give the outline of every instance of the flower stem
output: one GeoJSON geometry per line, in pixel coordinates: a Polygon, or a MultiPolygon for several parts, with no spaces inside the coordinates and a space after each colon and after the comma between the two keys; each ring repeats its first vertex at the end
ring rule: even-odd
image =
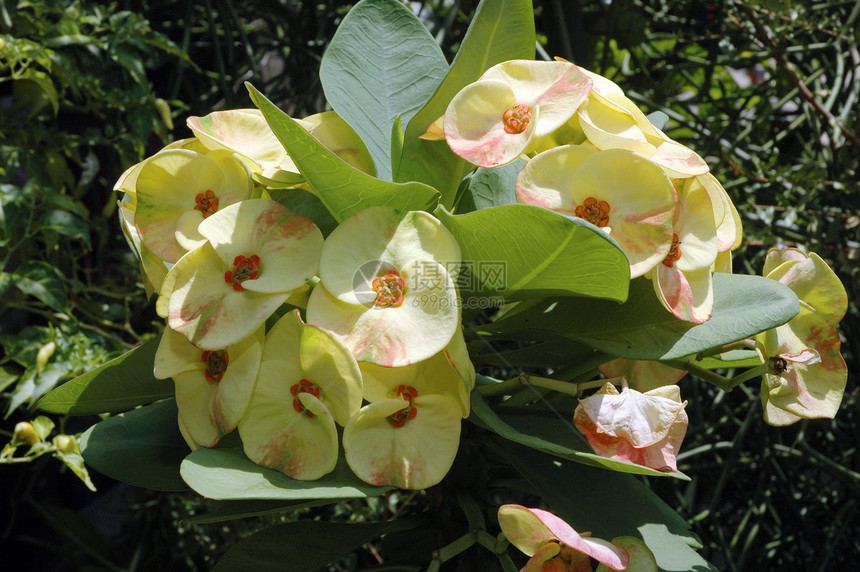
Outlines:
{"type": "Polygon", "coordinates": [[[479,386],[478,390],[482,396],[504,395],[513,393],[525,386],[532,386],[539,387],[566,394],[576,397],[580,395],[582,391],[603,386],[608,380],[597,380],[580,383],[575,383],[525,374],[520,374],[519,376],[493,385],[479,386]]]}

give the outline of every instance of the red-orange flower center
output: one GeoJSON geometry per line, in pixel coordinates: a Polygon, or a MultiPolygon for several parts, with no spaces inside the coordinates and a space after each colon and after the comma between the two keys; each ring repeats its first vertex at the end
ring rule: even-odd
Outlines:
{"type": "Polygon", "coordinates": [[[385,308],[390,307],[398,307],[403,303],[406,290],[406,282],[397,271],[392,269],[387,271],[380,277],[373,280],[372,285],[373,290],[377,293],[374,303],[377,306],[385,308]]]}
{"type": "Polygon", "coordinates": [[[666,267],[672,268],[675,262],[680,259],[682,254],[680,248],[681,243],[679,238],[677,234],[673,234],[671,246],[669,252],[665,258],[662,262],[666,267]]]}
{"type": "Polygon", "coordinates": [[[212,351],[204,351],[201,356],[203,363],[206,363],[205,376],[206,380],[210,383],[217,383],[222,379],[227,369],[229,360],[228,354],[226,350],[216,350],[212,351]]]}
{"type": "Polygon", "coordinates": [[[582,205],[577,206],[575,210],[575,216],[583,219],[599,227],[606,227],[609,223],[610,204],[605,201],[599,201],[591,196],[585,199],[582,205]]]}
{"type": "Polygon", "coordinates": [[[246,280],[258,278],[259,272],[260,260],[259,256],[255,255],[248,257],[239,254],[234,260],[234,268],[225,273],[225,281],[232,286],[235,291],[244,291],[244,287],[240,284],[246,280]]]}
{"type": "Polygon", "coordinates": [[[290,391],[294,397],[293,402],[293,406],[296,411],[300,413],[304,412],[309,417],[314,417],[313,413],[305,408],[298,396],[301,393],[309,393],[319,399],[321,395],[321,388],[312,382],[306,379],[301,379],[300,382],[291,386],[290,391]]]}
{"type": "Polygon", "coordinates": [[[218,211],[219,200],[212,190],[206,190],[205,193],[198,193],[195,198],[196,204],[194,210],[200,211],[203,215],[204,219],[218,211]]]}
{"type": "Polygon", "coordinates": [[[403,427],[407,421],[415,418],[417,414],[417,409],[413,403],[418,394],[417,390],[411,386],[400,385],[397,389],[397,396],[409,402],[408,405],[400,410],[392,414],[388,418],[393,427],[398,428],[403,427]]]}
{"type": "Polygon", "coordinates": [[[532,115],[532,110],[526,105],[522,104],[518,104],[504,112],[503,117],[504,129],[507,134],[518,134],[523,132],[528,128],[532,115]]]}

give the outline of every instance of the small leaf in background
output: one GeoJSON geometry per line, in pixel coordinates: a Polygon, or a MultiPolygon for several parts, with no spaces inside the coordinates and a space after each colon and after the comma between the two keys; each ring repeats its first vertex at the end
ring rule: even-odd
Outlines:
{"type": "Polygon", "coordinates": [[[60,460],[92,491],[96,491],[96,488],[91,479],[85,465],[84,460],[80,453],[76,452],[68,452],[58,451],[53,455],[60,460]]]}
{"type": "Polygon", "coordinates": [[[336,112],[351,125],[367,145],[381,179],[391,181],[391,132],[389,128],[399,115],[405,125],[431,96],[448,70],[447,62],[440,48],[423,23],[400,0],[362,0],[351,9],[340,24],[325,53],[320,66],[320,78],[326,98],[336,112]]]}
{"type": "Polygon", "coordinates": [[[356,169],[339,158],[249,84],[246,84],[252,99],[262,112],[270,127],[322,202],[337,221],[342,221],[350,215],[366,207],[388,205],[402,211],[421,210],[432,210],[438,202],[438,193],[433,188],[421,183],[393,183],[374,178],[356,169]]]}
{"type": "Polygon", "coordinates": [[[178,428],[178,411],[175,400],[170,399],[107,418],[85,431],[80,440],[80,450],[85,461],[98,472],[125,483],[161,491],[182,491],[188,489],[179,473],[179,465],[190,450],[178,428]]]}
{"type": "Polygon", "coordinates": [[[15,285],[25,294],[33,296],[41,301],[55,311],[62,312],[68,311],[68,300],[62,275],[50,264],[40,261],[30,261],[24,263],[12,273],[15,285]]]}
{"type": "Polygon", "coordinates": [[[378,523],[349,523],[310,521],[303,521],[276,525],[256,533],[232,546],[216,565],[213,572],[244,572],[248,570],[280,572],[313,572],[385,534],[413,529],[423,523],[421,519],[412,518],[378,523]]]}
{"type": "Polygon", "coordinates": [[[627,258],[607,234],[581,219],[572,218],[532,205],[510,204],[485,209],[462,215],[451,215],[441,207],[434,213],[460,244],[463,264],[459,285],[466,300],[472,291],[484,296],[502,297],[506,300],[520,300],[555,295],[582,296],[620,301],[626,300],[629,278],[629,264],[627,258]]]}

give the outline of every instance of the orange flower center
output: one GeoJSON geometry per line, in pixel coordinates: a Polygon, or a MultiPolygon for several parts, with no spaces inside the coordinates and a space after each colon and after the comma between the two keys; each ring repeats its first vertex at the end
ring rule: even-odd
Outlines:
{"type": "Polygon", "coordinates": [[[504,129],[507,134],[518,134],[523,132],[528,128],[532,115],[532,110],[526,105],[518,104],[504,112],[503,117],[504,129]]]}
{"type": "Polygon", "coordinates": [[[609,223],[610,204],[605,201],[599,201],[592,197],[587,197],[582,205],[576,207],[575,212],[575,216],[583,219],[599,227],[606,227],[609,223]]]}
{"type": "Polygon", "coordinates": [[[202,354],[202,361],[206,364],[205,375],[206,380],[210,383],[217,383],[222,379],[227,369],[229,360],[227,350],[216,350],[214,351],[204,351],[202,354]]]}
{"type": "Polygon", "coordinates": [[[308,393],[313,395],[319,399],[321,394],[321,388],[312,382],[306,379],[301,379],[300,382],[291,386],[290,391],[294,397],[293,404],[294,409],[299,413],[303,412],[309,417],[314,417],[313,413],[305,408],[298,396],[301,393],[308,393]]]}
{"type": "Polygon", "coordinates": [[[398,428],[403,427],[407,421],[415,418],[417,414],[417,409],[413,403],[418,394],[417,390],[411,386],[400,385],[397,389],[397,396],[409,402],[408,405],[400,410],[392,414],[388,418],[393,427],[398,428]]]}
{"type": "Polygon", "coordinates": [[[372,287],[377,294],[373,304],[382,308],[393,307],[398,307],[403,303],[406,290],[406,282],[397,271],[392,269],[387,271],[380,277],[373,280],[372,287]]]}
{"type": "Polygon", "coordinates": [[[232,286],[235,291],[244,291],[244,287],[240,284],[246,280],[258,278],[259,272],[260,260],[259,256],[255,255],[248,257],[239,254],[234,260],[234,268],[225,273],[225,281],[232,286]]]}
{"type": "Polygon", "coordinates": [[[203,215],[204,219],[218,211],[219,200],[212,190],[206,190],[205,193],[198,193],[195,198],[196,204],[194,210],[200,211],[203,215]]]}
{"type": "Polygon", "coordinates": [[[682,254],[680,248],[679,249],[681,243],[679,238],[677,234],[673,234],[671,246],[669,251],[662,264],[670,268],[672,268],[675,262],[680,259],[682,254]]]}

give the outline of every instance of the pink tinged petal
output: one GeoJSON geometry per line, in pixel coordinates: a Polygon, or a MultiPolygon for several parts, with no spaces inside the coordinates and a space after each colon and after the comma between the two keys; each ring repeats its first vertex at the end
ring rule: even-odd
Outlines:
{"type": "Polygon", "coordinates": [[[180,419],[190,438],[201,447],[212,447],[216,445],[222,435],[211,415],[211,406],[218,388],[211,384],[207,383],[202,372],[187,372],[174,376],[175,388],[175,395],[180,419]]]}
{"type": "MultiPolygon", "coordinates": [[[[552,566],[551,562],[561,551],[561,547],[558,542],[548,542],[539,548],[531,557],[526,564],[519,572],[553,572],[556,570],[552,566]]],[[[559,572],[567,572],[563,570],[559,572]]]]}
{"type": "Polygon", "coordinates": [[[573,216],[576,206],[568,192],[571,176],[579,170],[587,159],[595,155],[595,151],[580,146],[566,145],[540,153],[528,162],[517,177],[516,194],[518,202],[539,206],[573,216]]]}
{"type": "MultiPolygon", "coordinates": [[[[259,110],[255,109],[240,109],[214,112],[204,117],[190,116],[186,124],[209,149],[227,149],[245,156],[258,165],[258,171],[283,168],[285,163],[292,164],[285,150],[269,127],[259,110]]],[[[307,129],[310,125],[303,125],[307,129]]]]}
{"type": "Polygon", "coordinates": [[[163,333],[157,349],[154,361],[154,376],[158,379],[170,378],[183,373],[192,372],[201,372],[205,371],[205,365],[201,360],[201,350],[190,343],[183,335],[166,328],[163,333]]]}
{"type": "Polygon", "coordinates": [[[247,410],[257,378],[262,358],[264,335],[264,328],[260,327],[248,337],[225,349],[229,360],[227,367],[221,380],[216,383],[217,391],[212,404],[212,416],[221,433],[225,434],[234,430],[247,410]]]}
{"type": "Polygon", "coordinates": [[[495,65],[486,71],[478,81],[499,80],[510,86],[515,94],[517,103],[540,108],[540,118],[534,136],[543,136],[555,130],[567,122],[586,99],[592,87],[592,80],[573,64],[559,61],[550,62],[527,60],[512,60],[495,65]]]}
{"type": "Polygon", "coordinates": [[[710,268],[682,272],[678,268],[670,267],[660,264],[653,273],[652,280],[658,297],[663,305],[679,319],[697,324],[703,323],[710,318],[713,307],[713,282],[710,268]]]}
{"type": "Polygon", "coordinates": [[[218,200],[218,207],[223,208],[227,203],[250,196],[251,186],[249,174],[237,159],[229,155],[220,154],[213,157],[182,149],[174,149],[159,153],[147,160],[140,171],[137,182],[138,205],[135,211],[135,224],[145,245],[167,262],[176,262],[185,251],[177,241],[175,235],[179,219],[187,213],[204,221],[203,211],[195,208],[198,204],[197,197],[210,191],[218,200]],[[222,202],[221,196],[226,194],[222,202]]]}
{"type": "Polygon", "coordinates": [[[358,361],[367,361],[388,367],[398,367],[412,364],[428,358],[442,350],[450,341],[459,325],[459,311],[456,288],[449,274],[437,263],[430,261],[418,261],[400,270],[409,285],[399,306],[384,307],[369,305],[345,304],[327,292],[324,282],[315,287],[308,302],[307,315],[308,322],[328,329],[351,351],[358,361]],[[428,268],[432,268],[436,279],[420,281],[415,279],[421,273],[426,276],[428,268]]]}
{"type": "Polygon", "coordinates": [[[672,243],[672,227],[677,195],[671,182],[659,168],[640,155],[624,150],[610,150],[597,153],[585,161],[578,171],[570,174],[570,203],[583,206],[588,198],[607,202],[610,207],[608,226],[612,237],[618,242],[630,261],[631,277],[641,276],[663,261],[672,243]]]}
{"type": "Polygon", "coordinates": [[[417,211],[401,214],[391,207],[380,206],[364,209],[344,220],[328,237],[323,248],[319,268],[321,280],[330,293],[343,302],[354,304],[372,303],[376,296],[371,287],[372,281],[387,269],[394,269],[401,273],[403,268],[416,261],[436,261],[449,268],[460,262],[460,247],[447,229],[434,217],[423,211],[417,211]]]}
{"type": "Polygon", "coordinates": [[[206,219],[199,227],[201,234],[208,239],[227,271],[234,268],[236,258],[240,256],[248,257],[255,255],[260,258],[258,278],[243,280],[241,287],[250,292],[265,294],[289,293],[307,282],[317,271],[319,258],[324,240],[321,232],[314,223],[305,217],[292,213],[275,201],[268,199],[252,199],[233,204],[206,219]]]}
{"type": "Polygon", "coordinates": [[[719,253],[712,268],[712,272],[718,272],[728,274],[732,274],[732,255],[730,249],[719,253]]]}
{"type": "MultiPolygon", "coordinates": [[[[448,348],[423,361],[405,367],[384,367],[365,362],[359,364],[364,382],[364,398],[372,402],[395,398],[399,386],[410,386],[415,388],[419,395],[434,394],[446,395],[459,404],[463,418],[468,417],[470,410],[469,395],[467,391],[467,383],[450,359],[446,350],[457,344],[456,340],[465,345],[462,341],[462,333],[454,336],[448,348]]],[[[467,363],[459,363],[462,369],[468,369],[467,363]]],[[[471,365],[466,354],[466,361],[471,365]]]]}
{"type": "MultiPolygon", "coordinates": [[[[816,253],[811,253],[802,260],[790,260],[770,270],[765,276],[785,284],[795,292],[799,299],[811,307],[827,322],[835,325],[843,318],[847,310],[848,303],[846,290],[831,268],[816,253]]],[[[768,255],[770,260],[777,259],[776,255],[772,257],[768,255]]],[[[792,254],[785,257],[796,256],[792,254]]]]}
{"type": "Polygon", "coordinates": [[[840,351],[841,342],[836,328],[809,308],[801,307],[800,313],[787,324],[756,336],[757,348],[767,363],[771,364],[771,372],[764,376],[762,399],[771,405],[801,418],[833,418],[841,403],[847,380],[847,367],[840,351]]]}
{"type": "Polygon", "coordinates": [[[778,267],[787,262],[801,262],[807,259],[808,255],[799,249],[793,248],[771,248],[767,253],[762,274],[765,278],[778,267]]]}
{"type": "Polygon", "coordinates": [[[499,508],[498,517],[502,531],[512,544],[529,556],[537,554],[547,542],[557,541],[598,561],[616,570],[622,570],[627,566],[629,559],[626,550],[605,540],[580,535],[567,523],[550,512],[534,508],[528,508],[518,505],[504,505],[499,508]]]}
{"type": "Polygon", "coordinates": [[[195,450],[201,446],[191,435],[181,416],[177,416],[178,426],[180,433],[188,446],[192,451],[195,450]]]}
{"type": "Polygon", "coordinates": [[[315,480],[331,472],[335,467],[338,455],[337,433],[333,417],[321,401],[309,393],[299,393],[297,397],[304,409],[301,413],[284,402],[278,403],[267,400],[266,396],[275,393],[270,389],[259,393],[255,391],[248,413],[238,425],[245,453],[255,464],[277,470],[294,479],[301,480],[315,480]]]}
{"type": "Polygon", "coordinates": [[[657,361],[645,360],[633,360],[622,358],[618,358],[599,366],[599,370],[607,378],[623,377],[627,379],[631,387],[641,392],[646,392],[661,386],[673,384],[683,378],[687,372],[664,364],[657,361]]]}
{"type": "Polygon", "coordinates": [[[686,184],[679,194],[679,199],[673,229],[679,240],[678,251],[681,255],[673,264],[684,272],[694,270],[709,269],[716,259],[718,252],[718,240],[711,200],[706,190],[700,185],[686,184]]]}
{"type": "Polygon", "coordinates": [[[334,111],[321,112],[304,118],[303,122],[310,125],[310,133],[322,144],[352,166],[370,175],[376,175],[375,167],[372,159],[364,144],[349,124],[334,111]]]}
{"type": "Polygon", "coordinates": [[[644,134],[630,114],[614,105],[609,104],[603,98],[590,98],[578,111],[580,125],[589,141],[601,150],[612,149],[625,149],[639,153],[647,157],[652,155],[656,150],[655,146],[648,142],[644,134]]]}
{"type": "Polygon", "coordinates": [[[721,252],[732,250],[740,246],[743,238],[742,223],[739,213],[725,190],[719,182],[712,174],[708,173],[695,178],[697,183],[702,185],[708,193],[714,210],[717,227],[718,249],[721,252]]]}
{"type": "Polygon", "coordinates": [[[358,364],[348,348],[339,342],[327,331],[312,325],[303,325],[301,336],[300,362],[306,378],[321,388],[322,392],[321,399],[330,411],[336,423],[343,426],[361,407],[363,389],[362,376],[358,364]]]}
{"type": "Polygon", "coordinates": [[[134,209],[136,205],[136,195],[126,194],[119,203],[121,228],[130,246],[137,256],[140,270],[144,284],[147,298],[159,290],[167,273],[167,268],[164,262],[147,248],[143,244],[133,222],[134,209]]]}
{"type": "Polygon", "coordinates": [[[632,462],[660,470],[664,469],[677,470],[676,455],[685,434],[688,421],[684,408],[687,402],[681,402],[677,385],[658,387],[644,394],[625,387],[620,395],[600,393],[581,400],[574,417],[574,424],[582,431],[597,454],[608,457],[632,462]]]}
{"type": "Polygon", "coordinates": [[[343,441],[346,459],[353,472],[364,481],[376,485],[389,485],[407,489],[424,489],[440,482],[452,465],[458,449],[461,426],[460,407],[445,395],[419,395],[413,401],[417,414],[399,427],[395,427],[389,417],[410,404],[405,399],[388,399],[369,404],[361,409],[347,424],[344,430],[343,441]]]}
{"type": "Polygon", "coordinates": [[[449,146],[454,153],[473,164],[484,167],[494,167],[510,163],[527,150],[539,121],[539,110],[535,108],[531,109],[532,116],[525,131],[511,134],[506,132],[503,117],[506,111],[523,102],[517,100],[516,95],[509,85],[499,80],[481,80],[467,86],[452,99],[445,113],[444,126],[445,136],[449,146]]]}
{"type": "MultiPolygon", "coordinates": [[[[629,536],[622,536],[611,539],[612,544],[624,549],[630,558],[626,568],[624,568],[625,572],[658,572],[658,566],[655,556],[644,542],[640,538],[629,536]]],[[[598,567],[595,572],[605,572],[611,568],[601,563],[598,567]]]]}
{"type": "Polygon", "coordinates": [[[187,337],[190,342],[202,349],[218,349],[226,347],[250,335],[284,302],[289,293],[265,294],[249,291],[236,291],[225,280],[226,267],[208,243],[187,255],[188,259],[185,263],[176,265],[164,281],[171,289],[167,303],[167,321],[171,328],[187,337]]]}
{"type": "Polygon", "coordinates": [[[444,114],[428,126],[427,131],[418,138],[420,139],[434,141],[445,139],[444,128],[444,114]]]}

